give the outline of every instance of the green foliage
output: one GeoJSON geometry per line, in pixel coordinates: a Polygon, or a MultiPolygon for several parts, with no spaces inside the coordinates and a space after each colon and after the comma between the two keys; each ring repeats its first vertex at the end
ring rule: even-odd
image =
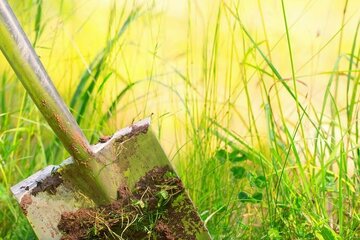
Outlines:
{"type": "Polygon", "coordinates": [[[240,179],[244,177],[245,176],[245,172],[246,172],[245,168],[241,167],[233,167],[230,169],[235,179],[240,179]]]}
{"type": "Polygon", "coordinates": [[[335,233],[332,229],[327,226],[322,226],[318,232],[316,232],[316,237],[320,240],[336,240],[341,239],[338,234],[335,233]]]}
{"type": "Polygon", "coordinates": [[[259,176],[255,178],[254,183],[256,186],[257,187],[261,189],[265,188],[266,184],[266,178],[263,176],[259,176]]]}
{"type": "Polygon", "coordinates": [[[251,197],[245,192],[239,192],[238,197],[241,202],[246,202],[251,201],[251,197]]]}
{"type": "MultiPolygon", "coordinates": [[[[106,45],[97,55],[90,64],[89,68],[84,70],[70,103],[70,107],[73,111],[77,110],[77,122],[80,124],[86,109],[88,107],[90,98],[92,95],[96,85],[103,71],[106,64],[107,59],[118,41],[125,32],[136,18],[139,12],[139,9],[135,9],[130,13],[119,30],[115,35],[115,37],[109,40],[106,45]],[[76,107],[77,105],[81,105],[77,108],[76,107]]],[[[120,99],[133,84],[132,83],[122,91],[112,105],[109,111],[112,112],[114,109],[113,105],[116,106],[116,104],[120,99]]],[[[110,72],[103,80],[100,86],[98,91],[101,91],[110,76],[110,72]]],[[[107,120],[105,118],[102,122],[107,120]]]]}

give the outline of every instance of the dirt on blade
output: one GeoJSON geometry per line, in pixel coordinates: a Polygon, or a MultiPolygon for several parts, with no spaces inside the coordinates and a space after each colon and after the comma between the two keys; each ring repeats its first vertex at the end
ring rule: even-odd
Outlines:
{"type": "Polygon", "coordinates": [[[149,125],[138,126],[136,125],[131,125],[131,131],[128,133],[122,136],[118,139],[117,138],[116,142],[123,142],[128,139],[132,137],[136,136],[143,133],[144,134],[148,131],[149,125]]]}
{"type": "Polygon", "coordinates": [[[32,204],[32,199],[30,194],[26,193],[22,198],[20,204],[20,206],[24,214],[27,215],[27,210],[28,206],[32,204]]]}
{"type": "Polygon", "coordinates": [[[180,180],[170,167],[165,167],[156,167],[149,171],[135,184],[135,188],[131,193],[126,186],[119,186],[118,191],[118,200],[108,205],[95,208],[86,208],[80,209],[74,212],[64,212],[61,217],[58,227],[63,233],[62,239],[117,239],[120,237],[124,239],[150,239],[165,240],[184,239],[188,240],[196,239],[196,234],[201,231],[205,230],[188,197],[180,180]]]}
{"type": "Polygon", "coordinates": [[[31,195],[35,196],[40,192],[47,192],[50,194],[55,194],[57,188],[63,181],[60,174],[57,172],[55,172],[40,182],[38,182],[36,187],[31,190],[31,195]]]}

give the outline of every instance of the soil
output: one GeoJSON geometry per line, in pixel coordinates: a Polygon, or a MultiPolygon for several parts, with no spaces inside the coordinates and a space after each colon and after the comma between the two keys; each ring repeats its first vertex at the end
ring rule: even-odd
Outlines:
{"type": "Polygon", "coordinates": [[[100,143],[105,143],[110,140],[112,136],[101,136],[98,141],[100,143]]]}
{"type": "Polygon", "coordinates": [[[167,224],[160,220],[161,221],[158,221],[155,227],[156,232],[159,234],[159,238],[164,239],[172,240],[176,240],[176,239],[171,230],[167,224]]]}
{"type": "Polygon", "coordinates": [[[20,206],[24,214],[27,215],[27,207],[32,204],[32,199],[30,194],[26,193],[21,199],[20,206]]]}
{"type": "Polygon", "coordinates": [[[31,195],[35,196],[40,192],[47,192],[50,194],[55,194],[57,188],[63,181],[60,174],[56,172],[55,172],[40,182],[38,182],[36,187],[31,190],[31,195]]]}
{"type": "MultiPolygon", "coordinates": [[[[31,194],[27,193],[21,198],[20,206],[26,216],[27,214],[27,210],[28,206],[32,204],[32,197],[30,196],[35,196],[40,192],[47,192],[50,194],[55,194],[57,188],[63,181],[60,174],[55,172],[40,182],[41,181],[37,182],[37,186],[30,191],[30,193],[31,194]]],[[[30,189],[29,186],[21,186],[20,188],[24,189],[27,191],[30,189]]]]}
{"type": "Polygon", "coordinates": [[[74,212],[64,212],[58,225],[58,229],[63,232],[62,240],[87,239],[146,239],[167,240],[184,239],[189,240],[196,239],[196,234],[205,230],[199,217],[186,193],[180,180],[170,167],[156,167],[149,171],[136,183],[133,191],[131,191],[125,186],[119,186],[118,191],[118,199],[111,204],[94,208],[86,208],[80,209],[74,212]]]}

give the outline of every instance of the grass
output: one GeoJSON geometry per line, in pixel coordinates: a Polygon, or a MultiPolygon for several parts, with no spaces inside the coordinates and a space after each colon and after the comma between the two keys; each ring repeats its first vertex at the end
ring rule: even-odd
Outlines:
{"type": "MultiPolygon", "coordinates": [[[[325,9],[319,0],[299,4],[287,1],[246,3],[241,1],[216,1],[212,4],[192,1],[173,6],[152,1],[141,4],[113,1],[102,8],[92,1],[81,2],[49,1],[10,2],[59,90],[89,139],[94,143],[100,135],[107,135],[131,122],[153,114],[153,128],[182,179],[214,239],[360,239],[360,204],[359,95],[358,86],[360,81],[359,4],[354,0],[337,3],[325,9]],[[183,10],[175,14],[174,9],[182,6],[183,10]]],[[[9,190],[12,185],[47,165],[59,163],[68,156],[24,91],[4,59],[0,59],[0,239],[31,239],[35,236],[9,190]]]]}

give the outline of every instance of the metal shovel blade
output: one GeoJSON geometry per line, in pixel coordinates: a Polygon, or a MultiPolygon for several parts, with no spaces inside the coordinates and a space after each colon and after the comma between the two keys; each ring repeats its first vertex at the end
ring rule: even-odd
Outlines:
{"type": "Polygon", "coordinates": [[[117,187],[117,197],[110,205],[96,206],[94,202],[80,192],[66,180],[66,174],[69,168],[71,173],[76,173],[77,164],[70,158],[57,166],[51,165],[38,172],[12,187],[11,189],[39,239],[195,239],[210,239],[207,231],[198,215],[196,210],[184,188],[181,181],[173,170],[165,154],[156,138],[149,128],[150,119],[145,119],[117,132],[105,142],[96,144],[91,147],[104,166],[98,173],[103,179],[107,178],[109,184],[117,187]]]}

